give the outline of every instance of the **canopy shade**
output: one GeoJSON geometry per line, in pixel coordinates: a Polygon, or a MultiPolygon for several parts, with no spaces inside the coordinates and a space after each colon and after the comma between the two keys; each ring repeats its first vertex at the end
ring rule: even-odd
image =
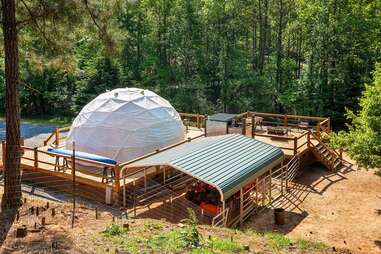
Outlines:
{"type": "Polygon", "coordinates": [[[237,134],[202,138],[176,147],[162,152],[130,164],[128,167],[145,167],[161,165],[166,165],[174,168],[204,182],[213,186],[218,189],[223,200],[225,200],[233,195],[243,187],[254,180],[258,176],[277,165],[283,160],[283,153],[281,149],[266,143],[237,134]]]}

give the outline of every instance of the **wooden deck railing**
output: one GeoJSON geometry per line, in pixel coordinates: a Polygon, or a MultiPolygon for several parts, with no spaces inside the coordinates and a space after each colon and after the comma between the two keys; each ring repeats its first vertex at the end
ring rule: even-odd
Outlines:
{"type": "Polygon", "coordinates": [[[186,127],[191,126],[197,127],[198,128],[202,128],[205,126],[204,119],[208,118],[207,117],[207,115],[196,114],[188,113],[179,113],[184,123],[185,126],[186,124],[186,127]]]}
{"type": "Polygon", "coordinates": [[[54,131],[52,132],[48,138],[44,140],[44,146],[48,146],[47,145],[50,141],[53,145],[58,146],[62,143],[60,142],[66,139],[66,136],[63,136],[62,133],[68,132],[70,129],[70,127],[64,127],[62,128],[58,128],[54,131]]]}

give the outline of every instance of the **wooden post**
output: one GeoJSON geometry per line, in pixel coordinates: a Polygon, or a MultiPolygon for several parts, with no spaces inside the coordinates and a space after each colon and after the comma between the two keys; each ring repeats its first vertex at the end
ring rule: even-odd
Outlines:
{"type": "Polygon", "coordinates": [[[36,171],[38,168],[38,150],[36,146],[34,149],[34,167],[36,171]]]}
{"type": "Polygon", "coordinates": [[[72,218],[72,222],[71,227],[74,228],[75,216],[76,198],[76,183],[75,185],[76,179],[76,174],[75,169],[76,171],[75,160],[75,144],[74,141],[72,146],[73,148],[72,156],[71,161],[72,159],[72,166],[71,164],[72,170],[72,188],[73,194],[72,192],[73,198],[73,207],[72,218]]]}
{"type": "Polygon", "coordinates": [[[121,168],[119,164],[116,164],[114,168],[115,172],[114,187],[116,192],[119,193],[120,189],[120,176],[121,168]]]}
{"type": "Polygon", "coordinates": [[[321,129],[320,122],[319,122],[316,127],[316,134],[319,139],[321,137],[320,133],[321,129]]]}
{"type": "Polygon", "coordinates": [[[208,114],[204,115],[204,134],[206,138],[207,135],[207,123],[208,115],[206,115],[208,114]]]}
{"type": "Polygon", "coordinates": [[[224,225],[225,227],[226,225],[225,210],[226,209],[225,204],[225,200],[223,200],[222,203],[222,218],[224,225]]]}
{"type": "Polygon", "coordinates": [[[246,136],[246,118],[243,118],[242,134],[242,135],[246,136]]]}
{"type": "Polygon", "coordinates": [[[55,131],[56,146],[57,148],[59,145],[59,131],[57,128],[55,131]]]}
{"type": "Polygon", "coordinates": [[[196,124],[197,128],[200,128],[200,116],[201,115],[197,114],[196,119],[196,124]]]}
{"type": "Polygon", "coordinates": [[[284,172],[284,168],[282,164],[281,171],[281,193],[283,196],[283,186],[284,172]]]}
{"type": "Polygon", "coordinates": [[[284,115],[284,126],[288,126],[288,116],[286,115],[284,115]]]}
{"type": "Polygon", "coordinates": [[[256,179],[256,187],[255,185],[256,191],[255,195],[256,205],[258,205],[258,192],[259,184],[258,186],[259,181],[258,180],[258,176],[256,179]]]}
{"type": "Polygon", "coordinates": [[[241,188],[240,191],[240,224],[241,228],[243,224],[243,211],[244,213],[243,206],[243,188],[241,188]]]}
{"type": "Polygon", "coordinates": [[[310,139],[311,141],[310,131],[308,131],[307,136],[307,147],[310,148],[311,146],[310,141],[311,143],[310,139]]]}
{"type": "Polygon", "coordinates": [[[327,123],[327,128],[329,134],[331,131],[331,121],[329,117],[327,123]]]}
{"type": "Polygon", "coordinates": [[[294,150],[293,148],[294,152],[294,155],[298,154],[297,153],[298,140],[297,137],[294,137],[294,150]]]}
{"type": "Polygon", "coordinates": [[[270,169],[270,175],[269,182],[270,180],[269,186],[270,184],[269,191],[269,197],[270,203],[268,204],[271,204],[272,200],[271,194],[271,190],[272,186],[271,187],[272,181],[271,180],[273,172],[273,171],[274,170],[270,169]]]}
{"type": "Polygon", "coordinates": [[[134,179],[133,184],[133,207],[134,219],[136,216],[136,182],[134,179]]]}
{"type": "Polygon", "coordinates": [[[146,168],[144,168],[144,188],[145,194],[147,191],[147,181],[146,168]]]}
{"type": "Polygon", "coordinates": [[[255,137],[256,126],[255,117],[255,113],[253,113],[251,117],[252,125],[252,131],[251,135],[254,140],[255,137]]]}

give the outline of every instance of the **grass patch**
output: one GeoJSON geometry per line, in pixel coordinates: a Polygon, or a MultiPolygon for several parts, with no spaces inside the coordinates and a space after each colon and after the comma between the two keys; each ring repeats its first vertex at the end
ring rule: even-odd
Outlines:
{"type": "Polygon", "coordinates": [[[297,247],[303,250],[324,250],[328,248],[328,246],[322,242],[318,241],[313,241],[301,239],[298,240],[297,239],[295,243],[297,247]]]}
{"type": "Polygon", "coordinates": [[[271,232],[273,233],[268,233],[264,236],[268,239],[270,244],[273,248],[278,250],[286,247],[290,245],[292,242],[288,237],[283,234],[279,233],[271,232]]]}
{"type": "Polygon", "coordinates": [[[109,226],[103,231],[102,232],[103,235],[107,237],[119,237],[123,236],[128,233],[128,229],[126,229],[121,227],[117,224],[114,223],[109,226]]]}
{"type": "Polygon", "coordinates": [[[212,251],[220,251],[230,253],[239,253],[243,251],[244,249],[242,245],[237,242],[225,239],[215,238],[217,237],[211,237],[213,238],[209,239],[204,243],[205,249],[209,249],[212,251]]]}
{"type": "Polygon", "coordinates": [[[189,244],[187,236],[189,233],[190,228],[178,228],[167,231],[163,231],[164,227],[160,223],[149,221],[144,224],[145,228],[151,229],[149,234],[143,233],[138,236],[133,234],[133,232],[129,232],[116,224],[112,224],[103,231],[101,233],[102,236],[107,238],[107,240],[112,242],[114,246],[132,253],[190,253],[194,254],[235,253],[243,253],[243,247],[240,243],[231,241],[227,239],[222,239],[217,237],[213,237],[206,239],[201,238],[198,246],[190,245],[189,244]]]}
{"type": "Polygon", "coordinates": [[[158,222],[152,221],[146,221],[144,224],[145,228],[151,230],[159,230],[163,229],[163,225],[158,222]]]}

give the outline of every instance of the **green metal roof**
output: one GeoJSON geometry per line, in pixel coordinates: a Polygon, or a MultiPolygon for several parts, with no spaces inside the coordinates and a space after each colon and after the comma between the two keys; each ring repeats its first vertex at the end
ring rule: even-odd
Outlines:
{"type": "Polygon", "coordinates": [[[212,121],[225,122],[231,122],[232,120],[236,115],[237,114],[220,113],[215,113],[217,114],[210,115],[208,118],[208,120],[212,121]]]}
{"type": "Polygon", "coordinates": [[[258,176],[264,172],[280,163],[283,158],[283,153],[281,149],[263,142],[237,134],[232,134],[228,135],[202,138],[184,144],[162,152],[136,162],[129,165],[129,167],[147,167],[157,165],[167,165],[194,177],[217,188],[220,192],[222,199],[225,200],[240,190],[240,188],[251,182],[258,176]]]}

